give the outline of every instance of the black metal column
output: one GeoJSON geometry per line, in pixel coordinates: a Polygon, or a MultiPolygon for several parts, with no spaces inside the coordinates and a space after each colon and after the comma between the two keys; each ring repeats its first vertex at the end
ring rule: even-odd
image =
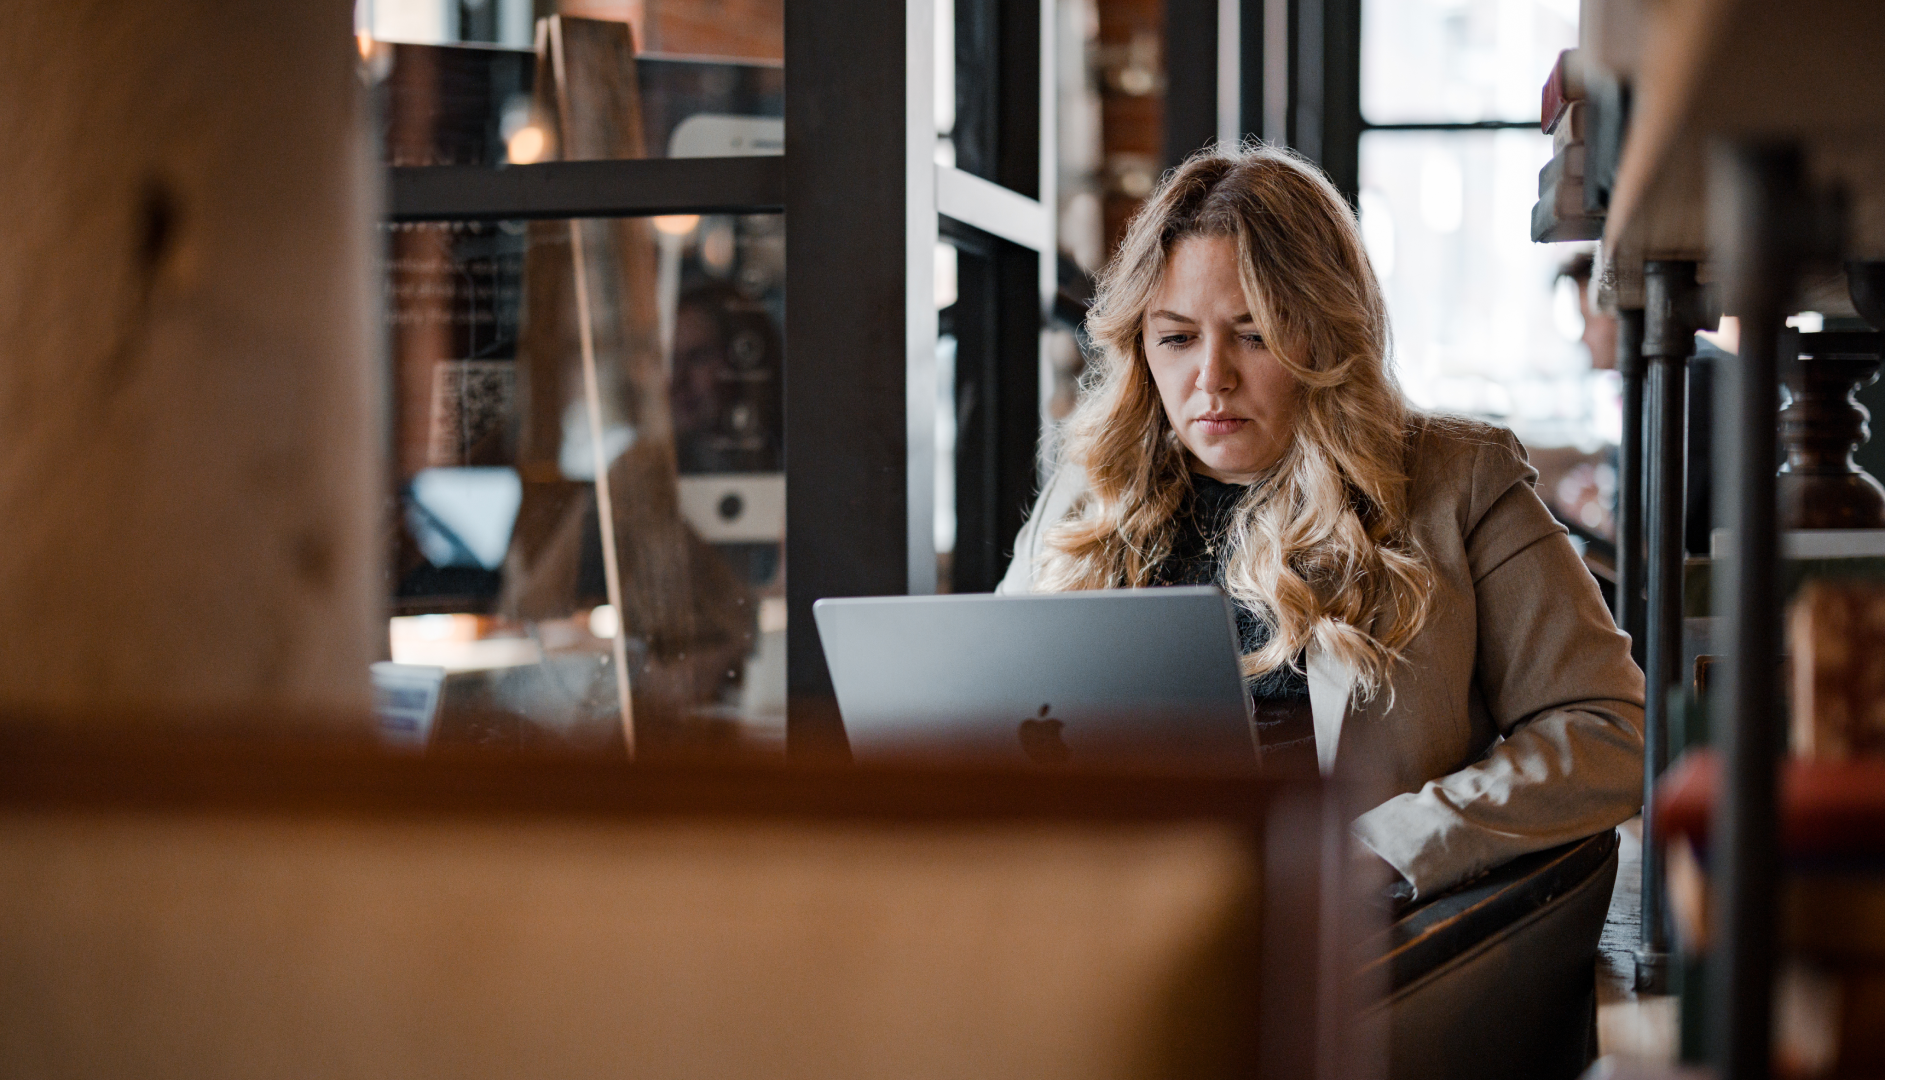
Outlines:
{"type": "Polygon", "coordinates": [[[846,743],[811,608],[814,600],[829,596],[902,594],[909,590],[907,330],[907,294],[907,6],[894,0],[817,0],[788,6],[785,23],[787,259],[786,400],[789,752],[795,760],[845,757],[846,743]]]}
{"type": "Polygon", "coordinates": [[[1193,152],[1215,141],[1218,129],[1219,31],[1219,0],[1163,0],[1163,68],[1166,84],[1163,108],[1162,154],[1164,167],[1172,168],[1193,152]]]}
{"type": "Polygon", "coordinates": [[[1239,132],[1242,137],[1249,135],[1267,138],[1265,110],[1266,88],[1266,0],[1240,0],[1239,59],[1239,132]]]}
{"type": "Polygon", "coordinates": [[[1360,0],[1297,0],[1289,5],[1289,75],[1287,143],[1318,164],[1349,201],[1357,204],[1359,140],[1363,125],[1360,109],[1360,0]]]}
{"type": "Polygon", "coordinates": [[[1713,257],[1724,275],[1726,307],[1740,322],[1739,355],[1716,374],[1716,394],[1721,400],[1716,451],[1720,517],[1733,532],[1732,557],[1717,560],[1715,597],[1726,628],[1717,650],[1725,657],[1726,679],[1716,677],[1714,741],[1722,763],[1712,842],[1715,943],[1709,975],[1710,1047],[1720,1080],[1769,1080],[1775,963],[1778,868],[1776,778],[1781,736],[1779,656],[1782,644],[1776,504],[1778,346],[1807,212],[1798,153],[1791,147],[1749,144],[1717,147],[1712,162],[1708,205],[1713,257]]]}
{"type": "Polygon", "coordinates": [[[1643,354],[1648,363],[1646,404],[1647,548],[1646,697],[1643,820],[1642,891],[1641,945],[1636,954],[1635,988],[1643,992],[1665,993],[1669,946],[1666,912],[1664,852],[1652,839],[1659,831],[1654,790],[1668,760],[1673,717],[1669,716],[1670,694],[1681,681],[1682,573],[1684,568],[1686,363],[1693,350],[1693,332],[1700,318],[1695,263],[1688,261],[1650,261],[1645,266],[1646,300],[1643,354]]]}
{"type": "Polygon", "coordinates": [[[1617,366],[1622,378],[1622,422],[1616,512],[1617,550],[1615,612],[1618,625],[1631,636],[1633,661],[1644,670],[1646,664],[1645,645],[1646,608],[1645,585],[1645,406],[1644,311],[1623,309],[1619,314],[1617,345],[1617,366]]]}

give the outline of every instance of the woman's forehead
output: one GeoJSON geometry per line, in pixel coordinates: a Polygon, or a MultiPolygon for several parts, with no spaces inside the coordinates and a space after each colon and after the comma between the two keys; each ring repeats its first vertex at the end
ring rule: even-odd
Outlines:
{"type": "Polygon", "coordinates": [[[1231,237],[1191,236],[1176,242],[1148,305],[1149,316],[1162,312],[1189,315],[1222,307],[1235,307],[1230,314],[1236,316],[1247,311],[1237,248],[1231,237]]]}

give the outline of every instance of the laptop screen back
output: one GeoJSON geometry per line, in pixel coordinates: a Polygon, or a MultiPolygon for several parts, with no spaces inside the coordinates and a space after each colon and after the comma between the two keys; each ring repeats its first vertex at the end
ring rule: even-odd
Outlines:
{"type": "Polygon", "coordinates": [[[1255,771],[1258,759],[1230,605],[1215,588],[1195,587],[1104,591],[1028,596],[976,595],[831,599],[816,602],[815,613],[845,727],[855,759],[924,757],[1039,766],[1158,771],[1255,771]]]}

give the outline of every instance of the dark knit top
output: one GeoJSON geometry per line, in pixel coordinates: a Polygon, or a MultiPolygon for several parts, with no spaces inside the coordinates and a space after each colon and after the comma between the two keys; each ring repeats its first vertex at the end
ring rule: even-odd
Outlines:
{"type": "MultiPolygon", "coordinates": [[[[1193,474],[1189,491],[1176,515],[1176,530],[1169,553],[1155,573],[1158,585],[1222,585],[1227,552],[1226,535],[1232,513],[1248,488],[1193,474]]],[[[1310,762],[1314,755],[1314,738],[1306,675],[1291,665],[1285,665],[1249,681],[1248,688],[1254,702],[1256,726],[1264,760],[1270,764],[1277,758],[1301,755],[1310,762]]],[[[1249,609],[1235,601],[1234,612],[1242,655],[1263,648],[1271,633],[1249,609]]]]}

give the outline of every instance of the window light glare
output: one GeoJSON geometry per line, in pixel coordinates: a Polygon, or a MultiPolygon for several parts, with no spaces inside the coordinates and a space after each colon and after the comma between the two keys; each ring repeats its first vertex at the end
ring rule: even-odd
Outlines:
{"type": "Polygon", "coordinates": [[[958,301],[958,277],[957,248],[949,242],[941,241],[935,245],[933,279],[934,305],[937,311],[958,301]]]}
{"type": "Polygon", "coordinates": [[[1359,213],[1363,242],[1376,276],[1383,281],[1392,277],[1395,271],[1396,249],[1395,226],[1391,206],[1387,198],[1378,189],[1367,187],[1359,192],[1359,213]]]}
{"type": "Polygon", "coordinates": [[[507,143],[507,158],[513,164],[530,164],[543,160],[547,147],[546,133],[538,126],[530,124],[520,128],[512,134],[507,143]]]}
{"type": "Polygon", "coordinates": [[[677,237],[683,237],[692,233],[699,225],[700,215],[664,215],[653,219],[655,230],[662,234],[677,237]]]}
{"type": "Polygon", "coordinates": [[[594,636],[603,639],[612,639],[617,636],[620,626],[619,614],[611,604],[604,604],[596,607],[589,614],[589,629],[594,636]]]}
{"type": "Polygon", "coordinates": [[[1420,207],[1423,221],[1433,233],[1447,234],[1459,231],[1463,220],[1464,179],[1459,159],[1453,154],[1436,150],[1428,153],[1422,163],[1420,189],[1420,207]]]}

